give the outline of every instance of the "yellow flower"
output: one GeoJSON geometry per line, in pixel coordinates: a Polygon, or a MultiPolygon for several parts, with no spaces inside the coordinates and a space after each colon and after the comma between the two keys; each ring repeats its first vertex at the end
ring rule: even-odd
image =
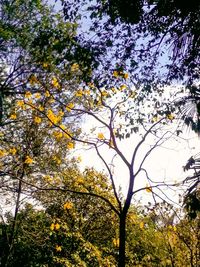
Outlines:
{"type": "Polygon", "coordinates": [[[45,177],[44,175],[44,180],[48,182],[52,182],[54,180],[50,177],[52,176],[47,175],[45,177]]]}
{"type": "Polygon", "coordinates": [[[75,94],[75,96],[80,97],[84,96],[83,95],[83,91],[82,90],[78,90],[75,94]]]}
{"type": "Polygon", "coordinates": [[[70,110],[74,108],[74,103],[70,103],[66,106],[66,110],[69,112],[72,111],[70,110]]]}
{"type": "Polygon", "coordinates": [[[43,68],[47,68],[48,67],[48,63],[43,63],[42,67],[43,65],[43,68]]]}
{"type": "Polygon", "coordinates": [[[94,83],[89,82],[88,85],[88,87],[92,88],[96,88],[95,87],[94,83]]]}
{"type": "Polygon", "coordinates": [[[63,206],[64,209],[67,210],[74,208],[73,207],[73,203],[69,202],[66,202],[63,206]]]}
{"type": "Polygon", "coordinates": [[[64,137],[67,139],[71,139],[72,134],[70,133],[64,133],[64,137]]]}
{"type": "Polygon", "coordinates": [[[15,155],[17,152],[18,151],[14,148],[10,148],[9,151],[10,154],[15,155]]]}
{"type": "Polygon", "coordinates": [[[51,98],[47,101],[51,104],[55,102],[55,99],[53,98],[51,98]]]}
{"type": "Polygon", "coordinates": [[[144,222],[140,222],[139,227],[141,229],[145,228],[144,227],[144,222]]]}
{"type": "Polygon", "coordinates": [[[35,75],[31,75],[31,77],[29,79],[29,83],[32,85],[36,84],[37,82],[38,84],[38,80],[36,76],[35,75]]]}
{"type": "Polygon", "coordinates": [[[119,238],[114,238],[113,241],[113,243],[115,247],[119,247],[119,238]]]}
{"type": "Polygon", "coordinates": [[[46,97],[50,97],[50,93],[47,89],[47,91],[45,91],[45,95],[46,97]]]}
{"type": "Polygon", "coordinates": [[[22,100],[18,100],[20,101],[17,101],[16,105],[19,107],[23,107],[24,105],[24,101],[22,100]]]}
{"type": "Polygon", "coordinates": [[[15,120],[17,117],[16,113],[12,114],[11,113],[10,118],[11,120],[15,120]]]}
{"type": "Polygon", "coordinates": [[[36,116],[34,119],[34,121],[35,123],[40,124],[42,120],[41,118],[36,116]]]}
{"type": "Polygon", "coordinates": [[[102,134],[104,133],[98,133],[98,139],[102,140],[105,139],[104,135],[102,134]]]}
{"type": "Polygon", "coordinates": [[[115,70],[113,73],[113,76],[116,78],[120,77],[119,76],[119,72],[115,70]]]}
{"type": "Polygon", "coordinates": [[[44,112],[44,107],[40,105],[38,106],[38,110],[42,112],[43,110],[44,112]]]}
{"type": "Polygon", "coordinates": [[[59,140],[60,139],[63,137],[63,133],[59,131],[54,131],[53,134],[55,138],[59,140]]]}
{"type": "Polygon", "coordinates": [[[151,193],[152,192],[152,188],[147,185],[146,186],[146,190],[145,188],[146,192],[151,193]]]}
{"type": "Polygon", "coordinates": [[[47,115],[51,122],[55,124],[56,124],[60,121],[60,117],[56,116],[53,112],[52,110],[48,110],[47,115]]]}
{"type": "Polygon", "coordinates": [[[40,99],[41,98],[41,94],[40,93],[36,93],[35,96],[36,99],[40,99]]]}
{"type": "Polygon", "coordinates": [[[67,148],[69,149],[73,149],[74,147],[74,143],[70,142],[67,144],[67,148]]]}
{"type": "Polygon", "coordinates": [[[64,116],[64,112],[63,111],[59,111],[58,114],[61,118],[62,117],[64,116]]]}
{"type": "Polygon", "coordinates": [[[31,92],[29,91],[28,90],[25,94],[25,98],[31,98],[32,96],[31,92]]]}
{"type": "Polygon", "coordinates": [[[168,113],[167,118],[172,121],[175,117],[173,114],[169,114],[168,113]]]}
{"type": "Polygon", "coordinates": [[[52,81],[52,85],[56,88],[60,88],[59,82],[58,81],[56,77],[53,77],[52,81]]]}
{"type": "Polygon", "coordinates": [[[91,91],[90,90],[86,90],[84,91],[85,95],[90,95],[91,91]]]}
{"type": "Polygon", "coordinates": [[[128,73],[124,73],[124,79],[128,79],[129,76],[128,73]]]}
{"type": "Polygon", "coordinates": [[[158,120],[158,116],[154,116],[152,119],[152,122],[157,122],[158,120]]]}
{"type": "Polygon", "coordinates": [[[124,84],[120,86],[119,90],[121,91],[127,88],[128,87],[124,84]]]}
{"type": "Polygon", "coordinates": [[[79,70],[79,64],[75,63],[71,66],[71,71],[74,72],[75,72],[79,70]]]}
{"type": "Polygon", "coordinates": [[[62,247],[57,245],[56,246],[56,251],[58,252],[62,251],[62,247]]]}
{"type": "Polygon", "coordinates": [[[101,95],[104,96],[108,96],[109,95],[108,92],[106,92],[105,90],[101,92],[101,95]]]}
{"type": "Polygon", "coordinates": [[[81,156],[78,156],[77,159],[78,162],[81,162],[82,160],[81,156]]]}
{"type": "Polygon", "coordinates": [[[63,130],[67,129],[66,128],[66,126],[62,124],[58,126],[63,130]]]}
{"type": "Polygon", "coordinates": [[[6,155],[6,151],[5,150],[1,150],[0,148],[0,157],[4,157],[6,155]]]}
{"type": "Polygon", "coordinates": [[[56,229],[54,230],[59,230],[60,228],[60,224],[56,223],[54,228],[56,229]]]}
{"type": "Polygon", "coordinates": [[[27,164],[32,164],[33,163],[33,159],[29,156],[26,156],[26,160],[24,162],[27,164]]]}
{"type": "Polygon", "coordinates": [[[112,87],[111,89],[113,93],[116,93],[117,92],[115,87],[112,87]]]}
{"type": "Polygon", "coordinates": [[[53,159],[58,165],[61,164],[61,159],[56,156],[54,156],[53,159]]]}
{"type": "Polygon", "coordinates": [[[50,230],[53,231],[54,230],[54,226],[55,226],[53,222],[50,227],[50,230]]]}
{"type": "Polygon", "coordinates": [[[132,91],[130,95],[131,98],[136,98],[134,97],[138,94],[137,93],[136,91],[132,91]]]}
{"type": "Polygon", "coordinates": [[[83,178],[78,178],[77,180],[77,184],[82,185],[80,184],[84,184],[84,182],[83,178]]]}

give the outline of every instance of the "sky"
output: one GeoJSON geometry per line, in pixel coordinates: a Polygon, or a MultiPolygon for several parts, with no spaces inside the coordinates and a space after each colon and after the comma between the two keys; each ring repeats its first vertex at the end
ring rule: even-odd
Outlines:
{"type": "MultiPolygon", "coordinates": [[[[163,144],[155,149],[146,161],[144,166],[147,171],[150,178],[151,179],[157,182],[175,183],[183,181],[190,173],[188,172],[184,172],[183,167],[191,156],[197,154],[200,148],[198,136],[190,130],[185,128],[180,136],[174,136],[163,144]]],[[[81,166],[84,170],[85,167],[93,167],[100,171],[106,171],[105,166],[94,150],[86,147],[77,146],[75,153],[82,158],[81,166]]],[[[113,162],[115,166],[114,175],[117,188],[121,188],[124,196],[126,195],[128,186],[128,180],[129,176],[127,168],[122,161],[116,158],[113,162]]],[[[125,156],[130,160],[136,146],[140,140],[140,134],[133,134],[130,138],[119,142],[118,139],[120,149],[125,156]]],[[[169,198],[169,202],[178,202],[180,193],[182,196],[184,192],[181,187],[177,187],[172,190],[165,188],[163,190],[164,194],[159,192],[160,196],[166,199],[165,193],[169,198]]],[[[134,166],[137,166],[144,155],[155,142],[154,138],[150,137],[141,148],[134,166]]],[[[145,203],[152,201],[152,195],[143,190],[135,196],[136,200],[145,203]]],[[[103,146],[100,150],[104,158],[108,164],[112,162],[113,156],[112,150],[103,146]]],[[[144,174],[144,173],[136,177],[135,190],[145,186],[149,184],[144,174]]],[[[94,123],[89,120],[82,126],[88,130],[94,127],[94,123]]],[[[173,127],[170,125],[169,127],[176,128],[177,124],[174,120],[173,127]]]]}

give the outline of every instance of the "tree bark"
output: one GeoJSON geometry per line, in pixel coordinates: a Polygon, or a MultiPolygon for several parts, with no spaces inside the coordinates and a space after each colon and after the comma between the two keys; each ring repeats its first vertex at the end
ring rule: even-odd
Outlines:
{"type": "Polygon", "coordinates": [[[126,261],[125,249],[126,235],[126,214],[122,213],[121,215],[120,213],[120,220],[119,243],[119,254],[118,263],[118,267],[125,267],[126,261]]]}

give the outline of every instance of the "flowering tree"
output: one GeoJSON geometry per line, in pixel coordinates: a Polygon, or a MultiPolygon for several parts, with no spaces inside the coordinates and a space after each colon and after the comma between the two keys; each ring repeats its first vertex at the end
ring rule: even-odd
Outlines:
{"type": "MultiPolygon", "coordinates": [[[[44,190],[63,190],[70,193],[95,197],[106,202],[119,218],[119,254],[118,263],[120,267],[125,266],[126,223],[128,213],[133,196],[138,192],[145,190],[154,196],[158,195],[156,188],[166,186],[165,182],[160,181],[157,183],[151,180],[145,167],[145,162],[154,149],[175,134],[170,131],[166,131],[162,130],[163,125],[172,121],[174,118],[173,114],[161,110],[151,110],[151,105],[147,106],[145,101],[141,102],[142,96],[139,88],[130,86],[128,74],[122,71],[113,71],[111,81],[102,80],[103,87],[96,87],[94,83],[77,85],[74,83],[72,88],[70,82],[63,79],[62,74],[32,75],[27,82],[27,91],[25,95],[19,97],[15,103],[15,107],[10,117],[11,120],[18,121],[28,119],[28,123],[32,129],[30,137],[34,144],[39,136],[43,139],[43,145],[46,155],[37,152],[31,142],[24,150],[24,141],[22,141],[23,156],[22,161],[22,165],[31,170],[27,175],[23,183],[37,189],[44,190]],[[56,178],[55,171],[58,172],[58,167],[54,167],[55,164],[59,165],[59,176],[64,172],[66,167],[65,158],[69,152],[81,145],[89,148],[93,148],[97,155],[99,160],[103,163],[106,174],[108,175],[113,192],[114,198],[109,199],[100,189],[99,193],[94,183],[91,186],[85,185],[84,179],[80,182],[77,176],[78,188],[73,188],[69,180],[64,182],[61,178],[56,178]],[[123,198],[121,195],[116,184],[121,180],[116,175],[116,160],[120,161],[127,171],[127,183],[128,189],[123,198]],[[131,148],[131,158],[127,157],[125,152],[121,148],[121,140],[129,137],[135,133],[140,133],[140,139],[135,147],[131,148]],[[145,153],[141,152],[142,145],[152,136],[154,140],[152,144],[145,153]],[[136,179],[144,172],[143,180],[145,181],[143,186],[138,189],[135,186],[136,179]],[[32,86],[37,87],[37,93],[31,93],[32,86]],[[140,109],[148,109],[148,116],[140,109]],[[38,137],[32,140],[33,133],[38,137]],[[109,158],[105,157],[105,152],[109,154],[109,158]],[[144,153],[140,158],[140,153],[144,153]]],[[[81,71],[80,66],[76,63],[70,66],[75,78],[81,71]]],[[[16,154],[18,148],[12,147],[10,153],[16,154]]],[[[2,151],[2,157],[9,157],[5,152],[9,149],[2,151]]],[[[22,182],[22,178],[18,177],[19,181],[22,182]]]]}

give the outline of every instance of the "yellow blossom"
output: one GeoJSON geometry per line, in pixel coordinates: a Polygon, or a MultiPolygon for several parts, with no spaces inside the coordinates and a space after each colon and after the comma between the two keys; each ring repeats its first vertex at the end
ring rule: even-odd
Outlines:
{"type": "Polygon", "coordinates": [[[50,227],[50,230],[53,231],[54,230],[54,226],[55,226],[53,222],[50,227]]]}
{"type": "Polygon", "coordinates": [[[112,87],[111,89],[113,93],[116,93],[117,92],[115,87],[112,87]]]}
{"type": "Polygon", "coordinates": [[[82,160],[81,156],[78,156],[77,159],[78,162],[81,162],[82,160]]]}
{"type": "Polygon", "coordinates": [[[67,129],[66,128],[66,126],[62,124],[58,126],[63,130],[67,129]]]}
{"type": "Polygon", "coordinates": [[[28,99],[32,97],[32,95],[30,91],[27,91],[25,94],[25,98],[29,98],[28,99]]]}
{"type": "Polygon", "coordinates": [[[106,92],[105,90],[101,92],[101,95],[104,96],[108,96],[109,95],[108,92],[106,92]]]}
{"type": "Polygon", "coordinates": [[[9,118],[12,120],[15,120],[17,117],[16,113],[12,113],[14,114],[11,114],[9,118]]]}
{"type": "Polygon", "coordinates": [[[74,103],[70,103],[66,106],[66,110],[69,112],[72,111],[70,110],[74,108],[74,103]]]}
{"type": "Polygon", "coordinates": [[[119,76],[119,72],[115,70],[113,73],[113,76],[116,78],[120,77],[119,76]]]}
{"type": "Polygon", "coordinates": [[[56,156],[54,156],[53,159],[58,165],[61,164],[61,159],[56,156]]]}
{"type": "Polygon", "coordinates": [[[37,82],[38,84],[38,80],[36,76],[35,75],[31,75],[31,77],[29,79],[29,83],[32,85],[36,84],[37,82]]]}
{"type": "Polygon", "coordinates": [[[96,88],[95,87],[94,83],[89,82],[88,85],[88,87],[92,88],[96,88]]]}
{"type": "Polygon", "coordinates": [[[130,95],[131,98],[136,98],[134,97],[138,94],[137,93],[136,91],[132,91],[130,95]]]}
{"type": "Polygon", "coordinates": [[[17,106],[19,107],[23,107],[24,105],[24,101],[22,100],[18,100],[16,103],[17,106]]]}
{"type": "Polygon", "coordinates": [[[90,95],[91,91],[89,90],[85,90],[84,93],[86,95],[90,95]]]}
{"type": "Polygon", "coordinates": [[[152,122],[157,122],[158,120],[158,116],[154,116],[152,119],[152,122]]]}
{"type": "Polygon", "coordinates": [[[47,68],[48,67],[48,63],[43,63],[42,67],[43,65],[43,68],[47,68]]]}
{"type": "Polygon", "coordinates": [[[54,228],[56,229],[54,230],[59,230],[60,228],[60,224],[56,223],[54,228]]]}
{"type": "Polygon", "coordinates": [[[113,140],[110,140],[109,143],[109,147],[111,148],[115,147],[114,146],[113,140]]]}
{"type": "Polygon", "coordinates": [[[152,192],[152,188],[147,185],[146,186],[146,190],[145,188],[146,192],[151,193],[152,192]]]}
{"type": "Polygon", "coordinates": [[[62,117],[64,116],[64,112],[63,111],[59,111],[58,114],[61,118],[62,117]]]}
{"type": "Polygon", "coordinates": [[[47,101],[51,104],[55,102],[55,99],[53,98],[51,98],[47,101]]]}
{"type": "Polygon", "coordinates": [[[71,139],[72,134],[70,133],[66,133],[65,131],[64,136],[66,139],[71,139]]]}
{"type": "Polygon", "coordinates": [[[59,131],[54,131],[53,134],[55,138],[59,140],[60,139],[63,137],[63,133],[59,131]]]}
{"type": "Polygon", "coordinates": [[[58,252],[62,251],[62,247],[57,245],[56,246],[56,251],[58,252]]]}
{"type": "Polygon", "coordinates": [[[98,139],[102,140],[105,139],[104,135],[102,134],[104,133],[98,133],[98,139]]]}
{"type": "Polygon", "coordinates": [[[83,178],[78,178],[77,180],[77,184],[82,185],[80,184],[84,184],[84,182],[83,178]]]}
{"type": "Polygon", "coordinates": [[[41,98],[41,94],[40,93],[36,93],[35,96],[35,98],[40,99],[41,98]]]}
{"type": "Polygon", "coordinates": [[[44,111],[44,107],[40,105],[38,107],[39,112],[40,111],[44,111]]]}
{"type": "Polygon", "coordinates": [[[9,151],[10,154],[15,155],[17,153],[17,149],[15,148],[10,148],[9,151]]]}
{"type": "Polygon", "coordinates": [[[36,116],[34,119],[34,121],[35,123],[40,124],[42,120],[41,118],[36,116]]]}
{"type": "Polygon", "coordinates": [[[169,114],[168,113],[167,118],[172,121],[175,117],[173,114],[169,114]]]}
{"type": "Polygon", "coordinates": [[[128,73],[124,73],[124,79],[128,79],[129,76],[128,73]]]}
{"type": "Polygon", "coordinates": [[[127,88],[128,87],[124,84],[120,86],[119,90],[121,91],[127,88]]]}
{"type": "Polygon", "coordinates": [[[70,142],[67,144],[67,148],[69,149],[73,149],[74,147],[74,143],[70,142]]]}
{"type": "Polygon", "coordinates": [[[52,110],[48,110],[47,115],[51,122],[55,124],[56,124],[60,121],[60,117],[56,116],[53,112],[52,110]]]}
{"type": "Polygon", "coordinates": [[[32,164],[33,162],[33,160],[30,156],[26,156],[26,158],[24,162],[27,164],[32,164]]]}
{"type": "Polygon", "coordinates": [[[71,70],[73,72],[75,72],[79,70],[79,64],[75,63],[73,65],[72,63],[71,70]]]}
{"type": "Polygon", "coordinates": [[[48,97],[50,97],[50,93],[47,89],[45,92],[45,96],[48,97]]]}
{"type": "Polygon", "coordinates": [[[0,148],[0,157],[4,157],[6,155],[6,151],[5,150],[1,150],[0,148]]]}
{"type": "Polygon", "coordinates": [[[64,209],[67,210],[74,208],[73,207],[73,203],[69,202],[66,202],[63,206],[64,209]]]}
{"type": "Polygon", "coordinates": [[[115,247],[119,247],[119,238],[114,238],[113,241],[113,243],[115,247]]]}
{"type": "Polygon", "coordinates": [[[44,175],[44,179],[48,182],[52,182],[54,180],[50,177],[52,176],[47,175],[45,177],[44,175]]]}
{"type": "Polygon", "coordinates": [[[75,94],[75,96],[80,97],[84,96],[83,95],[83,91],[82,90],[78,90],[75,94]]]}
{"type": "Polygon", "coordinates": [[[140,222],[139,227],[141,229],[145,228],[144,227],[144,222],[140,222]]]}
{"type": "Polygon", "coordinates": [[[52,85],[56,88],[60,88],[59,82],[58,81],[56,77],[53,77],[52,81],[52,85]]]}

